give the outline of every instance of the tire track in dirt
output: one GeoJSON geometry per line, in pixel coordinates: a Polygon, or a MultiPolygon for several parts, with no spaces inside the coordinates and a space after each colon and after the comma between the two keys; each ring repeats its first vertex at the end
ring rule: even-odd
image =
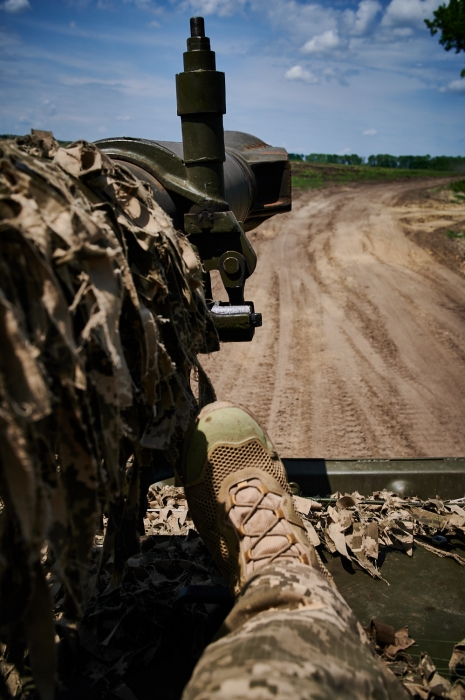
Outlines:
{"type": "MultiPolygon", "coordinates": [[[[308,193],[297,201],[293,212],[265,223],[250,236],[259,256],[258,268],[247,284],[246,297],[254,300],[257,310],[263,313],[264,324],[250,344],[223,344],[221,352],[207,358],[204,364],[220,397],[246,404],[264,422],[283,456],[334,457],[380,457],[455,456],[465,454],[465,433],[462,428],[465,411],[465,277],[439,263],[404,232],[403,222],[407,215],[410,229],[415,215],[421,228],[422,209],[417,203],[408,209],[409,196],[436,183],[417,182],[348,186],[308,193]]],[[[445,211],[441,217],[456,216],[445,211]]]]}

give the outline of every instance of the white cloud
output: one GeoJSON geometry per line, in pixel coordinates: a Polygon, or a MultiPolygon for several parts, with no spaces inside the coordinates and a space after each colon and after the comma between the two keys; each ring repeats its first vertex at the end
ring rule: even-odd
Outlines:
{"type": "Polygon", "coordinates": [[[5,32],[0,29],[0,48],[9,47],[20,44],[19,40],[17,36],[13,35],[9,32],[5,32]]]}
{"type": "Polygon", "coordinates": [[[435,9],[441,4],[441,0],[391,0],[382,21],[382,25],[387,27],[410,26],[414,26],[418,28],[425,28],[424,21],[425,18],[431,18],[435,9]]]}
{"type": "Polygon", "coordinates": [[[299,80],[313,84],[318,83],[317,77],[312,73],[299,65],[296,65],[291,68],[285,73],[285,78],[289,80],[299,80]]]}
{"type": "Polygon", "coordinates": [[[173,81],[152,75],[146,75],[139,73],[136,77],[132,73],[124,74],[117,78],[106,78],[98,76],[78,76],[62,75],[57,76],[58,81],[62,85],[78,89],[84,87],[101,86],[102,90],[107,90],[117,93],[119,92],[132,97],[143,95],[158,95],[161,97],[169,96],[171,99],[173,92],[173,81]]]}
{"type": "Polygon", "coordinates": [[[189,8],[196,14],[203,16],[215,14],[222,16],[230,16],[243,9],[246,3],[246,0],[187,0],[183,4],[184,7],[189,8]]]}
{"type": "Polygon", "coordinates": [[[124,4],[134,5],[138,9],[145,10],[159,14],[162,12],[161,8],[152,2],[152,0],[123,0],[124,4]]]}
{"type": "MultiPolygon", "coordinates": [[[[66,4],[70,7],[75,7],[80,10],[85,9],[91,2],[91,0],[66,0],[66,4]]],[[[98,5],[99,7],[99,2],[98,5]]]]}
{"type": "Polygon", "coordinates": [[[302,49],[303,53],[321,53],[330,52],[341,47],[341,41],[337,31],[333,29],[326,31],[319,35],[316,35],[306,42],[302,49]]]}
{"type": "Polygon", "coordinates": [[[455,80],[449,83],[449,86],[448,86],[451,91],[464,92],[465,92],[465,82],[464,78],[459,80],[455,80]]]}
{"type": "Polygon", "coordinates": [[[352,150],[351,148],[344,148],[343,150],[338,153],[338,155],[344,155],[349,154],[353,151],[352,150]]]}
{"type": "Polygon", "coordinates": [[[124,0],[122,1],[126,4],[133,4],[137,7],[143,9],[147,8],[151,8],[152,5],[151,0],[124,0]]]}
{"type": "MultiPolygon", "coordinates": [[[[328,2],[318,2],[314,1],[307,4],[297,0],[249,0],[250,6],[254,14],[258,16],[261,23],[265,18],[277,30],[281,33],[285,33],[299,41],[312,35],[335,27],[338,13],[328,2]]],[[[242,7],[242,2],[237,2],[238,6],[242,7]]]]}
{"type": "Polygon", "coordinates": [[[56,106],[50,99],[46,98],[42,100],[43,108],[44,106],[44,111],[48,116],[52,115],[52,116],[56,114],[58,110],[56,106]]]}
{"type": "MultiPolygon", "coordinates": [[[[148,11],[157,14],[162,14],[163,10],[156,4],[154,4],[153,0],[96,0],[96,7],[100,10],[111,10],[113,11],[118,9],[118,4],[129,5],[133,5],[138,9],[148,11]]],[[[94,0],[66,0],[66,4],[71,7],[74,7],[80,10],[83,10],[93,4],[94,0]]]]}
{"type": "Polygon", "coordinates": [[[397,27],[393,29],[392,34],[397,37],[408,37],[412,35],[414,30],[410,27],[397,27]]]}
{"type": "Polygon", "coordinates": [[[6,12],[11,13],[16,13],[21,12],[25,10],[31,9],[31,6],[28,0],[6,0],[1,5],[0,3],[0,8],[6,12]]]}
{"type": "Polygon", "coordinates": [[[337,81],[339,85],[346,86],[348,85],[348,77],[353,76],[358,74],[358,69],[352,69],[346,70],[339,66],[329,66],[324,69],[322,74],[328,83],[332,81],[337,81]]]}
{"type": "Polygon", "coordinates": [[[441,88],[440,91],[443,92],[449,91],[453,92],[457,92],[465,94],[465,79],[457,79],[459,80],[454,80],[450,82],[449,83],[447,87],[448,88],[441,88]]]}
{"type": "Polygon", "coordinates": [[[112,79],[105,79],[97,77],[91,77],[63,76],[61,80],[62,84],[72,86],[76,86],[96,84],[104,86],[117,87],[121,86],[124,82],[122,80],[112,79]]]}
{"type": "Polygon", "coordinates": [[[383,8],[377,0],[362,0],[359,5],[357,12],[355,14],[354,21],[352,29],[352,33],[359,36],[364,35],[372,25],[377,15],[383,8]]]}
{"type": "Polygon", "coordinates": [[[373,136],[377,135],[378,132],[373,128],[371,128],[362,132],[362,135],[367,136],[373,136]]]}

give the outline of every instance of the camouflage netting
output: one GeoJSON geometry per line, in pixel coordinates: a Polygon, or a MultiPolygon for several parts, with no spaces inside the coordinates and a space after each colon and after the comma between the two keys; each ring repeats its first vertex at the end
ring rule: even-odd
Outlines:
{"type": "MultiPolygon", "coordinates": [[[[53,572],[50,578],[59,642],[59,678],[66,691],[61,697],[70,700],[86,697],[90,700],[115,697],[124,700],[139,700],[155,695],[163,699],[178,700],[205,646],[211,641],[234,601],[227,599],[228,591],[190,517],[183,488],[153,484],[149,490],[149,506],[145,519],[146,538],[142,538],[141,552],[129,557],[120,588],[111,590],[113,570],[110,562],[100,569],[101,592],[90,601],[77,631],[67,628],[63,615],[63,585],[53,572]],[[225,597],[195,599],[189,586],[214,594],[223,591],[225,597]]],[[[447,556],[449,549],[432,545],[439,534],[451,540],[463,539],[465,524],[464,501],[443,503],[437,500],[402,499],[389,492],[378,492],[366,498],[357,493],[318,500],[296,497],[293,503],[302,516],[309,536],[326,559],[342,559],[362,568],[361,576],[376,575],[366,560],[371,561],[379,579],[386,563],[381,554],[401,552],[405,559],[418,556],[417,546],[429,545],[431,555],[447,556]],[[345,539],[345,548],[338,533],[345,539]]],[[[446,659],[433,661],[425,650],[425,641],[405,626],[398,630],[378,620],[371,620],[367,630],[377,654],[402,682],[414,700],[465,700],[465,640],[455,639],[442,646],[446,659]]],[[[402,622],[420,633],[419,617],[428,613],[416,607],[412,598],[412,616],[402,622]]],[[[460,567],[464,557],[458,557],[450,565],[460,567]]],[[[100,550],[102,537],[96,537],[96,548],[100,550]]],[[[386,583],[378,579],[377,585],[386,589],[386,583]]],[[[96,559],[92,571],[98,571],[96,559]]],[[[368,617],[359,621],[369,623],[368,617]]]]}
{"type": "Polygon", "coordinates": [[[124,168],[117,166],[92,144],[81,141],[62,149],[50,134],[42,133],[0,144],[0,479],[1,511],[0,522],[0,633],[6,662],[21,667],[26,647],[42,698],[52,698],[55,666],[53,615],[43,564],[45,557],[65,589],[64,611],[69,620],[81,616],[86,595],[85,584],[94,537],[106,508],[109,518],[100,566],[112,558],[112,587],[119,585],[127,558],[140,550],[136,530],[141,470],[156,469],[158,464],[176,463],[182,435],[199,405],[190,387],[191,370],[198,372],[200,402],[214,400],[213,390],[197,361],[197,353],[218,349],[217,337],[207,313],[201,283],[201,265],[186,238],[174,231],[171,221],[153,199],[149,189],[124,168]],[[127,479],[126,463],[132,455],[133,466],[127,479]]]}

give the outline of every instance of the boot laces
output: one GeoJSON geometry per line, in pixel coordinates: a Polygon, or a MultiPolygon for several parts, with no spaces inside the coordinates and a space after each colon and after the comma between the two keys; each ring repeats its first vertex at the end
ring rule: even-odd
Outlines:
{"type": "Polygon", "coordinates": [[[308,554],[297,537],[295,529],[298,525],[288,520],[283,508],[283,494],[270,491],[257,477],[237,483],[229,492],[231,507],[228,514],[230,520],[236,530],[241,543],[247,568],[252,569],[271,562],[280,557],[292,557],[303,563],[310,564],[308,554]]]}

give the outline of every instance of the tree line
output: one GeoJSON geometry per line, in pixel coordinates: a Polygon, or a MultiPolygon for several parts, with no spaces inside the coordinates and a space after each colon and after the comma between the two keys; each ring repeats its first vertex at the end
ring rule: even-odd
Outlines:
{"type": "Polygon", "coordinates": [[[292,161],[299,161],[308,163],[327,164],[350,165],[366,165],[374,167],[429,170],[446,171],[461,171],[465,170],[465,157],[457,156],[440,156],[432,157],[428,155],[413,156],[413,155],[396,156],[388,154],[384,154],[370,155],[367,159],[356,154],[343,154],[345,155],[313,153],[309,155],[290,153],[288,158],[292,161]]]}

